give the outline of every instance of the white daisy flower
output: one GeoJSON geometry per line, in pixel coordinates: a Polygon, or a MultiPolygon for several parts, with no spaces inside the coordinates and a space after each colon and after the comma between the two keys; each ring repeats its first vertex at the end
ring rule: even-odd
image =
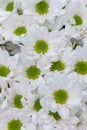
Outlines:
{"type": "Polygon", "coordinates": [[[21,47],[21,49],[22,53],[33,57],[37,59],[44,57],[46,58],[46,57],[50,58],[55,57],[57,57],[57,54],[63,49],[64,49],[67,44],[67,42],[65,36],[64,34],[63,36],[63,32],[59,32],[55,31],[51,32],[48,32],[48,29],[45,27],[41,27],[34,25],[36,26],[32,26],[30,29],[30,35],[26,38],[23,39],[22,42],[24,45],[25,46],[21,47]],[[62,47],[61,45],[62,42],[62,47]]]}
{"type": "Polygon", "coordinates": [[[72,37],[77,38],[78,37],[79,38],[83,35],[85,35],[83,33],[86,28],[87,28],[87,16],[86,15],[87,9],[81,1],[77,2],[76,1],[72,2],[67,6],[65,16],[64,15],[65,19],[66,29],[66,34],[72,37]]]}
{"type": "Polygon", "coordinates": [[[64,10],[62,9],[66,4],[66,0],[60,1],[62,0],[39,0],[35,1],[35,0],[32,1],[28,0],[29,1],[25,1],[22,6],[24,10],[24,13],[29,15],[33,17],[33,19],[39,22],[40,23],[44,23],[46,19],[47,20],[50,22],[53,22],[55,17],[64,13],[64,10]]]}
{"type": "Polygon", "coordinates": [[[2,0],[1,2],[0,0],[0,6],[1,6],[0,10],[4,11],[11,12],[14,10],[14,1],[12,0],[5,0],[7,1],[2,0]]]}
{"type": "MultiPolygon", "coordinates": [[[[68,64],[71,59],[73,55],[73,52],[72,47],[68,46],[64,49],[64,50],[59,53],[57,60],[53,61],[51,61],[50,65],[51,63],[50,70],[50,71],[54,72],[55,71],[68,73],[70,71],[70,67],[69,64],[68,64]]],[[[67,42],[68,42],[68,41],[67,40],[67,42]]]]}
{"type": "MultiPolygon", "coordinates": [[[[27,83],[32,85],[32,89],[33,89],[37,88],[39,83],[42,82],[43,82],[43,73],[39,66],[37,65],[37,61],[32,58],[32,56],[29,60],[29,57],[23,56],[21,57],[20,58],[20,63],[18,67],[16,68],[15,75],[15,81],[20,82],[26,84],[27,84],[27,83]]],[[[44,71],[44,68],[43,69],[44,71]]]]}
{"type": "Polygon", "coordinates": [[[15,70],[15,69],[17,65],[19,55],[18,54],[14,56],[10,57],[7,51],[3,50],[0,49],[0,79],[6,80],[10,80],[11,77],[13,77],[15,70]]]}
{"type": "Polygon", "coordinates": [[[41,99],[41,104],[43,108],[47,111],[53,110],[51,111],[55,112],[55,111],[59,112],[60,116],[64,119],[68,118],[70,113],[70,109],[71,110],[75,107],[77,107],[81,105],[81,86],[78,84],[76,84],[77,80],[76,77],[71,76],[69,77],[65,74],[60,74],[55,71],[54,73],[50,74],[49,75],[45,77],[46,83],[46,84],[42,86],[41,84],[38,90],[44,97],[45,98],[41,99]]]}
{"type": "Polygon", "coordinates": [[[10,16],[12,12],[14,9],[14,1],[12,0],[5,0],[7,1],[1,0],[0,3],[0,17],[1,17],[0,21],[1,23],[10,16]]]}
{"type": "Polygon", "coordinates": [[[14,44],[16,44],[22,41],[20,40],[29,33],[29,29],[31,24],[33,24],[33,22],[29,17],[25,15],[19,16],[15,14],[14,15],[7,17],[9,18],[5,20],[2,24],[0,30],[1,28],[1,33],[4,38],[9,41],[11,40],[14,44]]]}
{"type": "Polygon", "coordinates": [[[0,2],[0,17],[1,17],[0,21],[1,23],[7,19],[8,19],[10,15],[11,18],[11,15],[18,14],[18,15],[22,15],[23,13],[23,11],[21,7],[21,1],[14,0],[16,1],[12,0],[4,0],[6,1],[3,0],[1,1],[0,2]]]}
{"type": "Polygon", "coordinates": [[[21,15],[23,14],[23,11],[21,7],[23,0],[22,1],[18,0],[5,0],[7,1],[2,0],[1,2],[0,0],[0,8],[1,6],[0,10],[4,13],[5,11],[5,16],[7,14],[12,15],[16,14],[21,15]]]}
{"type": "Polygon", "coordinates": [[[2,113],[0,117],[1,122],[0,123],[0,129],[7,130],[28,130],[28,128],[32,130],[33,130],[34,127],[34,130],[36,130],[35,126],[31,123],[28,122],[27,124],[26,116],[25,118],[26,113],[18,113],[18,111],[7,111],[9,112],[4,112],[4,114],[2,113]]]}
{"type": "Polygon", "coordinates": [[[7,102],[7,106],[8,110],[10,106],[10,108],[20,109],[18,110],[26,109],[28,106],[30,110],[33,106],[32,107],[33,104],[32,103],[34,102],[35,98],[34,94],[32,94],[30,88],[31,86],[26,84],[26,85],[19,83],[12,83],[14,84],[10,85],[10,87],[7,91],[7,96],[6,94],[7,102]]]}
{"type": "Polygon", "coordinates": [[[37,91],[35,95],[36,99],[35,98],[34,102],[32,102],[33,106],[31,111],[28,110],[27,113],[28,113],[27,118],[29,121],[36,125],[42,125],[44,123],[49,122],[48,119],[44,118],[48,116],[45,116],[49,114],[45,113],[40,103],[41,97],[38,93],[37,95],[37,91]],[[45,114],[45,115],[44,116],[44,114],[45,114]],[[45,119],[42,119],[43,118],[45,119]]]}
{"type": "Polygon", "coordinates": [[[16,129],[21,130],[21,127],[22,127],[22,122],[19,119],[15,119],[15,118],[9,119],[9,117],[8,117],[8,120],[6,116],[5,117],[3,117],[3,121],[1,121],[1,123],[0,123],[0,129],[4,129],[4,130],[12,130],[15,129],[16,126],[16,129]],[[7,119],[7,120],[6,120],[7,119]]]}
{"type": "Polygon", "coordinates": [[[75,51],[72,57],[72,58],[69,62],[70,68],[71,66],[71,71],[75,73],[78,77],[78,80],[80,83],[85,82],[87,83],[87,59],[86,54],[87,56],[86,52],[87,54],[87,45],[82,46],[84,47],[80,47],[78,46],[75,51]]]}

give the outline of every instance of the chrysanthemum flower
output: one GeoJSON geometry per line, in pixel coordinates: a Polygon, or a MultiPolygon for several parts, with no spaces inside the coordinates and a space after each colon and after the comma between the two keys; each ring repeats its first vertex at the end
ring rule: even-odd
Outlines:
{"type": "Polygon", "coordinates": [[[0,49],[0,58],[1,56],[0,60],[1,58],[0,63],[0,78],[5,80],[9,80],[12,76],[13,77],[15,70],[16,67],[18,62],[18,55],[17,55],[10,57],[7,51],[3,50],[0,49]],[[15,63],[15,64],[14,65],[14,63],[15,63]]]}
{"type": "Polygon", "coordinates": [[[71,66],[71,70],[73,70],[73,71],[78,77],[78,82],[87,82],[87,59],[86,54],[87,56],[86,52],[87,54],[87,45],[82,46],[84,47],[77,47],[77,48],[74,53],[74,56],[73,54],[71,61],[70,59],[69,65],[71,66]]]}
{"type": "Polygon", "coordinates": [[[63,118],[68,118],[70,113],[69,113],[74,107],[78,107],[81,103],[81,88],[77,83],[76,85],[76,80],[73,76],[69,77],[65,74],[58,74],[57,72],[53,72],[55,73],[49,74],[49,75],[45,77],[46,83],[45,85],[39,87],[39,92],[43,94],[41,95],[44,95],[43,99],[41,100],[41,104],[43,108],[47,111],[53,110],[51,111],[55,112],[55,111],[59,112],[60,116],[63,118]]]}
{"type": "Polygon", "coordinates": [[[32,1],[28,0],[30,1],[25,1],[22,6],[24,10],[24,13],[30,15],[28,16],[32,16],[34,20],[38,21],[40,23],[44,23],[46,19],[47,20],[50,22],[53,22],[56,16],[63,14],[63,9],[62,9],[66,4],[66,0],[60,1],[62,0],[44,0],[46,1],[42,0],[38,0],[36,1],[34,0],[32,1]]]}

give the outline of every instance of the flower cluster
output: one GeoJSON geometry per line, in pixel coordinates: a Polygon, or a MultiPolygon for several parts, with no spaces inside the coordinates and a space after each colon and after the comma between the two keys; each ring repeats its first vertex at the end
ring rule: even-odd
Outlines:
{"type": "Polygon", "coordinates": [[[87,130],[87,0],[1,0],[0,3],[0,130],[87,130]]]}

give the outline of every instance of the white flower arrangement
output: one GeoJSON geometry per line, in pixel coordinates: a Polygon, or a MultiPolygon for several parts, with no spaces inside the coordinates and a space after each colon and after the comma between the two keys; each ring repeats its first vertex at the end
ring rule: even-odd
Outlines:
{"type": "Polygon", "coordinates": [[[23,0],[1,0],[0,3],[0,130],[87,130],[87,0],[23,0]]]}

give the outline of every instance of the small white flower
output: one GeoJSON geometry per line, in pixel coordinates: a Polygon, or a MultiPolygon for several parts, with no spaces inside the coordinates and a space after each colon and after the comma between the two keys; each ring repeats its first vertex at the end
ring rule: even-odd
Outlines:
{"type": "Polygon", "coordinates": [[[34,25],[36,26],[32,26],[30,29],[30,33],[28,34],[31,34],[27,36],[29,37],[25,37],[22,41],[22,42],[24,46],[21,46],[22,53],[29,56],[30,58],[30,56],[37,59],[40,59],[44,57],[46,60],[46,57],[50,59],[54,59],[52,58],[56,59],[57,56],[60,51],[64,49],[67,44],[68,44],[66,39],[65,36],[65,34],[64,36],[62,31],[62,33],[57,31],[49,32],[48,33],[48,29],[45,27],[41,27],[34,25]],[[61,45],[62,42],[62,47],[61,45]]]}
{"type": "Polygon", "coordinates": [[[80,47],[78,46],[74,52],[74,53],[70,61],[69,62],[70,68],[71,66],[71,71],[77,75],[78,77],[78,82],[83,83],[81,82],[86,82],[87,84],[87,45],[82,46],[84,47],[80,47]]]}
{"type": "Polygon", "coordinates": [[[69,113],[74,107],[78,107],[81,103],[81,87],[77,84],[76,83],[76,79],[72,76],[73,77],[69,77],[65,74],[58,74],[57,72],[53,72],[55,73],[49,74],[49,75],[45,77],[46,83],[46,85],[41,86],[40,84],[39,91],[39,92],[43,94],[45,98],[41,99],[41,104],[46,111],[50,110],[54,111],[58,111],[61,117],[65,119],[66,118],[68,118],[70,113],[69,113]]]}
{"type": "Polygon", "coordinates": [[[11,0],[5,0],[7,1],[2,0],[1,2],[0,0],[0,5],[1,9],[0,7],[0,12],[3,12],[3,14],[5,17],[7,13],[9,17],[10,16],[15,14],[22,15],[23,13],[23,11],[21,7],[23,1],[21,0],[22,1],[18,0],[13,0],[15,1],[11,0]],[[5,13],[5,14],[4,15],[4,13],[5,13]]]}
{"type": "Polygon", "coordinates": [[[39,22],[40,23],[44,23],[46,19],[47,20],[50,22],[53,22],[56,16],[60,15],[64,13],[64,10],[62,9],[66,4],[66,0],[60,1],[62,0],[54,0],[56,1],[52,0],[44,0],[46,1],[40,0],[36,0],[38,1],[34,0],[33,1],[27,0],[29,1],[25,1],[22,6],[24,10],[24,13],[29,15],[33,17],[33,19],[39,22]]]}
{"type": "Polygon", "coordinates": [[[13,110],[9,111],[11,110],[8,110],[8,111],[1,114],[0,119],[1,120],[0,125],[0,129],[7,130],[11,130],[15,129],[15,126],[17,130],[25,130],[26,127],[26,129],[29,128],[34,128],[34,130],[36,130],[34,125],[31,123],[27,123],[26,118],[26,112],[23,112],[21,113],[16,110],[17,111],[13,110]]]}
{"type": "Polygon", "coordinates": [[[31,93],[31,91],[30,87],[32,86],[22,84],[20,83],[12,83],[14,84],[10,85],[10,87],[7,91],[7,96],[6,94],[7,102],[7,106],[5,107],[9,108],[9,106],[11,110],[11,108],[20,109],[18,110],[26,109],[28,106],[30,110],[31,109],[33,105],[33,103],[35,99],[34,100],[35,96],[31,93]]]}
{"type": "Polygon", "coordinates": [[[12,77],[13,77],[15,70],[15,69],[17,65],[19,55],[11,56],[13,57],[9,56],[9,55],[7,51],[3,50],[0,49],[0,79],[7,80],[8,80],[12,77]]]}
{"type": "Polygon", "coordinates": [[[38,84],[40,84],[40,82],[45,82],[43,81],[44,67],[42,71],[41,69],[41,66],[38,66],[37,61],[36,61],[31,57],[27,57],[22,55],[22,57],[20,57],[20,62],[18,66],[16,67],[15,74],[15,79],[14,77],[15,81],[20,82],[26,84],[30,84],[33,86],[30,88],[34,89],[38,87],[38,84]]]}
{"type": "Polygon", "coordinates": [[[16,14],[13,15],[9,16],[2,24],[0,28],[1,29],[1,33],[2,35],[1,36],[5,37],[6,40],[10,41],[10,40],[15,44],[20,43],[22,38],[28,34],[29,32],[30,25],[33,24],[33,21],[30,19],[31,18],[25,15],[24,15],[20,16],[22,15],[19,16],[16,14]]]}
{"type": "MultiPolygon", "coordinates": [[[[57,58],[58,59],[56,59],[53,61],[51,61],[50,65],[51,63],[50,70],[50,71],[54,72],[55,71],[68,73],[70,70],[69,62],[71,59],[73,55],[73,52],[72,47],[71,47],[67,45],[67,46],[64,50],[60,52],[57,58]]],[[[67,42],[68,44],[68,41],[67,42]]]]}
{"type": "Polygon", "coordinates": [[[65,21],[66,27],[66,34],[72,37],[77,38],[81,38],[81,36],[84,36],[84,33],[83,33],[87,26],[86,22],[87,24],[87,14],[86,16],[87,9],[81,1],[78,2],[76,1],[72,2],[67,6],[66,12],[64,18],[65,16],[65,19],[66,23],[65,21]]]}

